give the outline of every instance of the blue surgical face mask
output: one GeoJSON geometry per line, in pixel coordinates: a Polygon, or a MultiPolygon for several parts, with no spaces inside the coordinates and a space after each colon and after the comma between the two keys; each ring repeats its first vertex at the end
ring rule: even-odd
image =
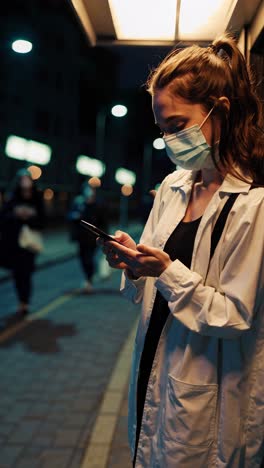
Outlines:
{"type": "MultiPolygon", "coordinates": [[[[163,136],[167,154],[173,163],[184,169],[191,170],[212,169],[216,168],[211,156],[211,148],[206,141],[201,129],[201,128],[213,110],[213,107],[205,118],[201,125],[199,127],[197,124],[171,135],[163,136]]],[[[215,158],[218,159],[218,146],[216,143],[215,152],[215,158]]]]}

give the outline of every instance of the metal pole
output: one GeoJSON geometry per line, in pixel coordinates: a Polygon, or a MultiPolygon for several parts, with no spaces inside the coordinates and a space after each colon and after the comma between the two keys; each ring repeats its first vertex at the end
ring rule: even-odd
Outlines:
{"type": "Polygon", "coordinates": [[[128,224],[128,196],[124,196],[121,191],[120,194],[120,213],[119,224],[121,229],[126,229],[128,224]]]}
{"type": "Polygon", "coordinates": [[[105,144],[106,130],[106,126],[107,112],[105,108],[101,108],[97,113],[96,118],[96,158],[100,160],[104,160],[105,158],[105,144]]]}
{"type": "Polygon", "coordinates": [[[150,183],[151,184],[152,163],[152,144],[149,142],[145,142],[144,144],[143,159],[143,195],[151,189],[150,183]]]}

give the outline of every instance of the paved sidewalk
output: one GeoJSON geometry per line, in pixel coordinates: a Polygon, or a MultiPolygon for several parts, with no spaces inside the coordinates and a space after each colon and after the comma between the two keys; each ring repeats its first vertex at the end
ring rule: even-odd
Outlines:
{"type": "MultiPolygon", "coordinates": [[[[75,295],[56,302],[48,314],[32,314],[33,320],[17,331],[15,335],[0,343],[1,366],[0,373],[0,468],[83,468],[82,464],[89,445],[108,384],[114,371],[119,354],[138,316],[138,308],[128,302],[118,294],[119,275],[115,272],[108,281],[92,295],[75,295]]],[[[109,416],[103,428],[105,434],[111,434],[114,429],[113,440],[106,440],[110,450],[108,464],[100,464],[100,460],[90,459],[84,468],[130,468],[129,450],[126,441],[126,388],[121,406],[115,408],[115,398],[107,404],[109,416]],[[108,420],[110,425],[116,411],[117,428],[108,427],[108,420]]],[[[131,356],[128,357],[127,368],[129,368],[131,356]]]]}
{"type": "MultiPolygon", "coordinates": [[[[131,304],[119,295],[120,273],[113,269],[110,277],[102,282],[98,277],[95,281],[95,292],[90,295],[79,294],[75,291],[64,291],[60,297],[49,299],[50,303],[36,311],[23,322],[16,332],[5,338],[0,332],[0,468],[131,468],[130,456],[127,442],[127,380],[131,357],[131,352],[122,352],[128,338],[131,334],[138,317],[139,307],[131,304]],[[107,461],[100,465],[100,459],[90,459],[83,465],[100,415],[107,415],[105,426],[99,425],[110,440],[105,440],[107,461]],[[112,384],[113,374],[117,383],[122,381],[122,393],[112,384]],[[121,353],[124,361],[117,373],[117,366],[121,353]],[[105,399],[110,383],[110,399],[105,399]],[[115,398],[121,394],[121,402],[115,398]]],[[[46,258],[42,257],[42,265],[48,265],[52,258],[64,259],[67,255],[73,259],[37,272],[41,281],[50,281],[54,277],[61,278],[62,283],[66,282],[68,276],[78,279],[79,265],[75,253],[76,245],[68,242],[67,233],[61,232],[46,244],[46,258]]],[[[140,228],[133,225],[129,231],[137,239],[140,228]]],[[[5,292],[7,282],[0,286],[5,292]]]]}
{"type": "Polygon", "coordinates": [[[124,397],[122,403],[119,413],[118,419],[114,435],[111,446],[107,468],[132,468],[132,464],[131,460],[130,451],[128,446],[127,425],[127,420],[128,402],[127,398],[128,394],[128,387],[124,393],[124,397]]]}

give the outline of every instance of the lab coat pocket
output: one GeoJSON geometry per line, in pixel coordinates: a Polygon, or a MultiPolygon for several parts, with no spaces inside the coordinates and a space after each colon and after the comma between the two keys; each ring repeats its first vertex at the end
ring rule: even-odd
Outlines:
{"type": "Polygon", "coordinates": [[[179,443],[184,445],[195,446],[209,446],[213,440],[215,431],[216,412],[217,404],[217,384],[199,385],[191,384],[180,381],[169,375],[166,403],[164,410],[164,434],[165,438],[179,443]]]}

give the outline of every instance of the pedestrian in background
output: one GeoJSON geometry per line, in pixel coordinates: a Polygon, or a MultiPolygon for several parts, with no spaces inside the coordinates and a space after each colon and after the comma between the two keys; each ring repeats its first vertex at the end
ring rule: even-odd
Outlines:
{"type": "Polygon", "coordinates": [[[107,214],[102,205],[97,198],[96,190],[90,186],[86,181],[82,187],[81,194],[77,195],[73,201],[71,208],[68,214],[68,219],[70,222],[71,240],[76,241],[78,244],[79,256],[80,262],[85,278],[84,282],[82,284],[82,292],[89,293],[93,291],[93,279],[96,269],[96,237],[80,225],[80,220],[82,219],[107,231],[107,214]]]}
{"type": "Polygon", "coordinates": [[[19,303],[16,315],[19,319],[25,317],[29,312],[30,301],[32,294],[32,276],[35,269],[35,259],[37,254],[42,248],[39,231],[43,230],[44,222],[44,207],[42,194],[37,188],[35,183],[32,179],[31,173],[26,169],[22,169],[17,172],[12,191],[8,195],[3,204],[0,214],[1,240],[1,247],[4,251],[7,265],[11,270],[14,282],[16,292],[19,303]]]}
{"type": "Polygon", "coordinates": [[[214,468],[218,467],[241,468],[260,468],[264,454],[264,221],[264,145],[263,122],[259,101],[255,93],[244,58],[233,39],[224,35],[205,48],[194,45],[171,53],[151,75],[147,86],[152,98],[155,121],[163,133],[168,157],[182,170],[177,170],[166,177],[158,190],[139,245],[126,233],[116,233],[116,237],[123,245],[110,241],[98,243],[102,245],[110,266],[124,270],[121,289],[124,295],[136,303],[142,302],[142,313],[136,338],[132,369],[129,402],[129,439],[134,466],[138,468],[214,468]]]}

